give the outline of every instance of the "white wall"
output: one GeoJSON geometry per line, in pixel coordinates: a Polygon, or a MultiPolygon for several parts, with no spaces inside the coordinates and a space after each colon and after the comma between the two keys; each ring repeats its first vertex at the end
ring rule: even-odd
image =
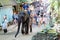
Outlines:
{"type": "Polygon", "coordinates": [[[7,15],[7,20],[10,21],[12,20],[12,15],[13,13],[12,6],[3,6],[5,7],[1,7],[0,10],[0,24],[1,24],[3,20],[3,16],[6,15],[7,15]]]}

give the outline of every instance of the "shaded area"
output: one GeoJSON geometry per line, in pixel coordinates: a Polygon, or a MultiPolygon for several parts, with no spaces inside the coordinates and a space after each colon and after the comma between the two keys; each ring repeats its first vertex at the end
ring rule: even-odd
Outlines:
{"type": "Polygon", "coordinates": [[[0,32],[0,36],[3,35],[13,35],[17,32],[8,32],[7,34],[1,33],[0,32]]]}
{"type": "Polygon", "coordinates": [[[56,36],[56,34],[54,33],[38,33],[32,37],[32,40],[54,40],[54,39],[56,36]]]}

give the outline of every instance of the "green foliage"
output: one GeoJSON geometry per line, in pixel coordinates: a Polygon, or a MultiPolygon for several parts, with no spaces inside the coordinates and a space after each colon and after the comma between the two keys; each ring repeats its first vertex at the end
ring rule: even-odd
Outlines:
{"type": "Polygon", "coordinates": [[[56,0],[50,0],[52,1],[50,5],[51,5],[51,8],[55,8],[53,9],[57,12],[55,13],[58,13],[58,1],[56,0]]]}
{"type": "Polygon", "coordinates": [[[57,32],[53,29],[51,29],[47,31],[49,32],[47,33],[55,33],[57,32]]]}
{"type": "Polygon", "coordinates": [[[17,3],[27,2],[27,0],[16,0],[17,3]]]}
{"type": "Polygon", "coordinates": [[[58,0],[58,5],[60,8],[60,0],[58,0]]]}

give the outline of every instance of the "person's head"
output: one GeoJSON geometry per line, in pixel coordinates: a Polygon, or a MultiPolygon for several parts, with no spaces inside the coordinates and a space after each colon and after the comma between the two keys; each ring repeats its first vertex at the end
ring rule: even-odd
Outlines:
{"type": "Polygon", "coordinates": [[[22,2],[22,6],[24,3],[25,2],[22,2]]]}
{"type": "Polygon", "coordinates": [[[23,3],[26,4],[27,4],[27,2],[23,3]]]}
{"type": "Polygon", "coordinates": [[[15,14],[16,14],[16,11],[12,12],[15,14]]]}
{"type": "Polygon", "coordinates": [[[43,17],[43,15],[40,16],[43,17]]]}
{"type": "Polygon", "coordinates": [[[7,15],[4,15],[3,18],[4,20],[7,19],[7,15]]]}
{"type": "Polygon", "coordinates": [[[34,10],[34,6],[32,5],[30,5],[29,8],[30,10],[34,10]]]}
{"type": "Polygon", "coordinates": [[[20,7],[21,11],[23,9],[23,5],[21,3],[20,7]]]}

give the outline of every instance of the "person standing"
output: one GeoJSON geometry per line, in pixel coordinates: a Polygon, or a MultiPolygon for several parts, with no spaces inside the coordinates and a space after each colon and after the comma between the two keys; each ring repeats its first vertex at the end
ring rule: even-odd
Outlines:
{"type": "Polygon", "coordinates": [[[29,24],[30,32],[32,32],[32,22],[31,11],[29,7],[27,11],[27,12],[29,15],[29,24]]]}
{"type": "Polygon", "coordinates": [[[13,23],[16,24],[18,19],[18,14],[15,12],[17,11],[14,12],[12,18],[13,16],[13,23]]]}
{"type": "Polygon", "coordinates": [[[2,23],[2,30],[5,32],[3,33],[7,33],[7,25],[8,21],[7,20],[7,16],[6,15],[3,17],[4,21],[2,23]]]}

